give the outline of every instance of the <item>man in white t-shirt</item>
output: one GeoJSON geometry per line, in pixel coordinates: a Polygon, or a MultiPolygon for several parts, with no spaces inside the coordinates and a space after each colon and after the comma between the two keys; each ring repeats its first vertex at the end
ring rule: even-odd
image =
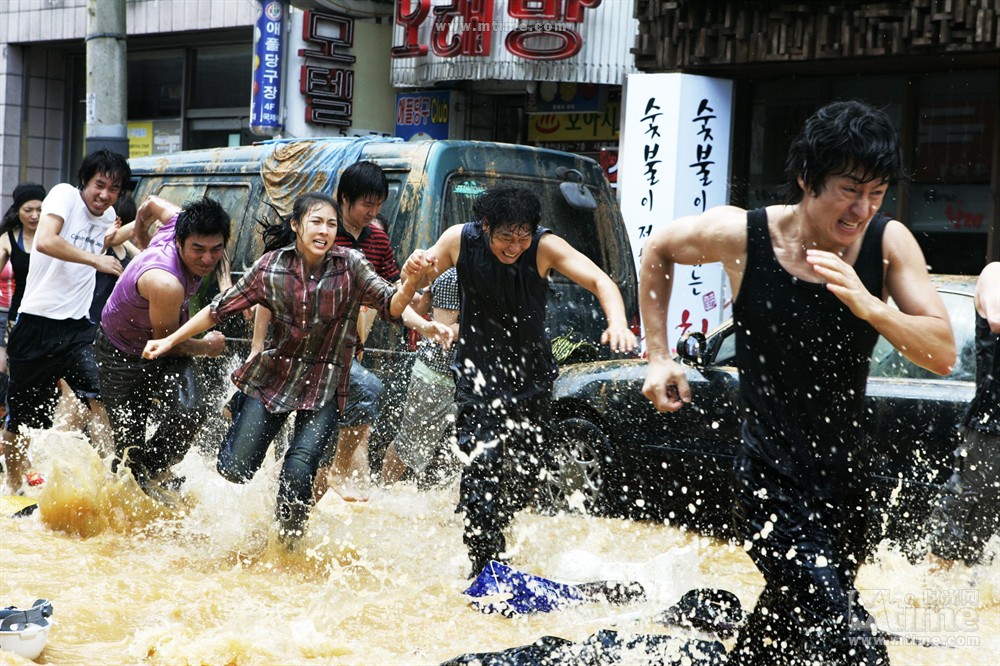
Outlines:
{"type": "Polygon", "coordinates": [[[41,218],[35,235],[26,286],[17,321],[9,337],[8,348],[10,379],[8,394],[8,412],[2,436],[8,486],[17,493],[26,478],[28,440],[25,428],[51,428],[59,378],[64,380],[94,408],[100,396],[98,372],[93,347],[95,328],[88,317],[97,271],[118,275],[123,270],[117,259],[104,253],[107,236],[114,231],[116,215],[113,207],[122,191],[128,187],[132,175],[125,156],[102,149],[87,156],[80,167],[77,188],[65,183],[54,186],[43,201],[41,218]]]}

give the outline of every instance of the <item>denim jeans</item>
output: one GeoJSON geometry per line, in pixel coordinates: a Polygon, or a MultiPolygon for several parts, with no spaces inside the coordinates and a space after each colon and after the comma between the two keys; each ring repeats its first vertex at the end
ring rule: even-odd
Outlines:
{"type": "Polygon", "coordinates": [[[379,416],[381,407],[381,399],[385,389],[380,379],[355,359],[352,363],[350,370],[348,396],[342,421],[342,425],[346,427],[373,424],[379,416]]]}
{"type": "MultiPolygon", "coordinates": [[[[280,474],[276,516],[284,536],[299,536],[304,530],[312,500],[313,481],[324,446],[337,434],[339,415],[337,401],[331,401],[317,410],[299,410],[295,412],[295,423],[292,439],[285,454],[280,474]]],[[[250,480],[261,466],[269,446],[291,413],[272,413],[256,398],[245,396],[243,403],[228,432],[219,453],[217,467],[220,474],[231,482],[244,483],[250,480]]]]}
{"type": "MultiPolygon", "coordinates": [[[[350,370],[348,394],[343,417],[339,426],[347,428],[365,425],[373,425],[380,414],[381,406],[381,399],[384,392],[384,387],[380,379],[354,358],[350,370]]],[[[337,445],[337,433],[326,444],[319,463],[321,467],[329,466],[335,454],[337,445]]]]}

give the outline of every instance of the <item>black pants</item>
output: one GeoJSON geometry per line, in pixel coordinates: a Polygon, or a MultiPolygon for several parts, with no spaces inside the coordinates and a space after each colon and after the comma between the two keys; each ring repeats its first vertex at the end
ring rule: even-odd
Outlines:
{"type": "Polygon", "coordinates": [[[794,666],[817,663],[828,664],[889,664],[885,647],[873,633],[874,621],[862,604],[854,583],[858,568],[870,552],[871,542],[867,537],[868,511],[864,492],[846,486],[835,502],[819,501],[760,462],[742,453],[736,460],[735,516],[739,535],[752,546],[748,552],[767,584],[740,634],[729,663],[757,666],[794,666]]]}
{"type": "Polygon", "coordinates": [[[1000,532],[1000,435],[967,428],[964,434],[964,442],[955,452],[954,471],[945,487],[932,519],[935,527],[933,552],[943,558],[963,561],[972,566],[981,560],[985,547],[992,535],[1000,532]]]}
{"type": "Polygon", "coordinates": [[[113,433],[115,449],[114,470],[124,459],[138,482],[145,483],[181,460],[192,445],[194,437],[207,416],[207,406],[203,387],[194,359],[187,357],[171,357],[149,360],[119,351],[100,331],[95,344],[103,398],[113,433]],[[153,435],[146,440],[147,424],[154,417],[159,423],[153,435]]]}
{"type": "Polygon", "coordinates": [[[79,398],[86,400],[100,398],[100,388],[93,344],[96,327],[86,319],[55,320],[22,312],[10,334],[8,346],[9,372],[7,430],[16,434],[20,427],[39,428],[50,428],[57,399],[57,381],[64,378],[79,398]]]}
{"type": "Polygon", "coordinates": [[[458,412],[456,426],[460,451],[471,458],[462,469],[458,510],[465,513],[464,542],[475,567],[484,564],[490,559],[497,559],[505,548],[504,530],[510,523],[514,514],[530,502],[538,486],[545,461],[545,448],[550,441],[549,410],[551,395],[547,392],[522,401],[505,400],[500,406],[494,400],[479,396],[458,394],[457,399],[458,412]]]}

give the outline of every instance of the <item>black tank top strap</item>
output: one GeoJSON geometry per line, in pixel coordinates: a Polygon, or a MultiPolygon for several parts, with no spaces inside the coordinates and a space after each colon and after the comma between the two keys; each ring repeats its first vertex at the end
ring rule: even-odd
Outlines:
{"type": "Polygon", "coordinates": [[[747,211],[747,238],[746,261],[742,285],[734,302],[734,314],[739,313],[747,299],[741,297],[743,293],[747,291],[747,280],[752,281],[759,270],[770,267],[774,259],[767,219],[766,209],[758,208],[747,211]]]}
{"type": "Polygon", "coordinates": [[[854,268],[856,273],[871,294],[881,298],[883,290],[885,265],[883,259],[882,242],[886,226],[891,218],[881,213],[877,213],[868,225],[854,268]]]}
{"type": "Polygon", "coordinates": [[[747,212],[747,269],[753,266],[759,267],[767,265],[773,256],[773,252],[768,225],[767,213],[765,208],[757,208],[747,212]]]}

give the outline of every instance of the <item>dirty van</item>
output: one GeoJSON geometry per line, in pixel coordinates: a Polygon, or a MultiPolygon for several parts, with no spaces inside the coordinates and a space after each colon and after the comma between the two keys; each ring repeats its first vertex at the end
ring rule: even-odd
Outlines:
{"type": "MultiPolygon", "coordinates": [[[[525,146],[473,141],[437,141],[405,142],[390,139],[332,138],[270,141],[252,145],[131,158],[136,201],[154,194],[179,204],[205,195],[219,201],[232,217],[234,230],[229,246],[234,283],[263,252],[258,220],[274,220],[276,212],[287,215],[296,196],[315,189],[335,195],[339,173],[357,160],[369,160],[381,166],[389,181],[389,196],[382,208],[397,261],[401,264],[414,249],[429,247],[447,227],[472,220],[472,202],[486,189],[503,183],[532,189],[542,201],[542,225],[555,231],[609,274],[621,291],[630,321],[638,331],[637,279],[626,231],[612,190],[596,161],[573,154],[525,146]]],[[[405,330],[377,320],[365,344],[363,363],[381,377],[387,389],[381,422],[376,426],[372,441],[373,468],[377,467],[384,449],[396,431],[416,342],[405,330]]],[[[590,353],[586,360],[608,359],[609,351],[598,343],[606,322],[595,296],[557,273],[549,277],[550,293],[546,324],[551,338],[569,339],[590,353]]],[[[224,331],[235,344],[228,345],[232,354],[245,357],[249,328],[245,321],[230,321],[224,331]]]]}

